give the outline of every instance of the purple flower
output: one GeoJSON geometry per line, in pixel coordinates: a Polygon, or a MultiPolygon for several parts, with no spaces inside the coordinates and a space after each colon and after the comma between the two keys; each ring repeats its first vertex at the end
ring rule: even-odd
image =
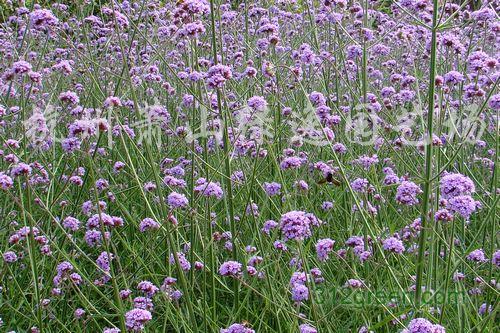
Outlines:
{"type": "Polygon", "coordinates": [[[184,208],[188,206],[189,202],[189,201],[185,195],[176,192],[171,192],[168,196],[167,198],[167,202],[170,207],[174,209],[177,208],[184,208]]]}
{"type": "MultiPolygon", "coordinates": [[[[84,238],[87,244],[91,247],[95,247],[101,245],[103,236],[101,231],[96,230],[92,229],[93,230],[87,230],[85,234],[84,238]]],[[[109,233],[105,232],[104,236],[109,239],[109,233]]]]}
{"type": "Polygon", "coordinates": [[[480,207],[480,203],[472,198],[471,196],[467,195],[460,195],[452,198],[448,200],[446,208],[451,212],[459,215],[466,219],[467,219],[480,207]]]}
{"type": "Polygon", "coordinates": [[[479,307],[478,312],[479,315],[483,315],[487,313],[487,312],[490,313],[492,312],[493,308],[491,304],[488,307],[487,303],[484,303],[479,307]]]}
{"type": "Polygon", "coordinates": [[[294,183],[294,187],[299,190],[304,192],[308,191],[309,187],[308,183],[307,182],[303,180],[299,180],[294,183]]]}
{"type": "Polygon", "coordinates": [[[400,181],[399,177],[396,175],[392,168],[388,167],[387,167],[383,169],[384,174],[386,175],[383,182],[384,182],[385,185],[390,185],[399,183],[400,181]]]}
{"type": "Polygon", "coordinates": [[[74,312],[74,316],[76,319],[80,319],[85,315],[85,311],[81,308],[77,308],[74,312]]]}
{"type": "Polygon", "coordinates": [[[469,253],[466,258],[471,261],[478,263],[483,263],[488,261],[488,260],[485,255],[483,250],[481,249],[476,249],[469,253]]]}
{"type": "Polygon", "coordinates": [[[65,91],[67,92],[60,93],[59,98],[62,102],[64,102],[75,105],[79,103],[80,102],[79,98],[77,94],[71,91],[65,91]]]}
{"type": "Polygon", "coordinates": [[[316,328],[307,324],[301,324],[299,327],[299,332],[302,333],[316,333],[318,332],[316,328]]]}
{"type": "Polygon", "coordinates": [[[378,163],[379,161],[378,157],[379,156],[375,155],[370,156],[364,155],[353,161],[353,164],[355,164],[359,165],[363,167],[363,169],[367,170],[373,165],[378,163]]]}
{"type": "Polygon", "coordinates": [[[268,196],[280,195],[281,193],[281,184],[274,182],[270,183],[266,182],[264,184],[263,182],[263,187],[268,196]]]}
{"type": "Polygon", "coordinates": [[[221,333],[255,333],[255,331],[242,324],[235,323],[225,329],[221,329],[220,332],[221,333]]]}
{"type": "Polygon", "coordinates": [[[500,110],[500,94],[492,95],[488,103],[488,106],[492,109],[496,111],[500,110]]]}
{"type": "Polygon", "coordinates": [[[335,241],[329,238],[325,238],[327,239],[321,239],[317,242],[316,247],[316,249],[318,260],[322,261],[326,261],[329,257],[329,253],[333,250],[333,247],[335,243],[335,241]]]}
{"type": "Polygon", "coordinates": [[[21,162],[14,166],[11,170],[11,176],[14,178],[23,175],[31,175],[32,169],[30,165],[21,162]]]}
{"type": "Polygon", "coordinates": [[[321,209],[325,211],[331,210],[333,208],[334,204],[333,202],[329,201],[324,201],[321,206],[321,209]]]}
{"type": "Polygon", "coordinates": [[[150,218],[144,218],[140,223],[139,228],[140,232],[145,232],[149,230],[157,230],[160,228],[160,224],[154,220],[150,218]]]}
{"type": "Polygon", "coordinates": [[[121,299],[124,300],[126,299],[131,295],[132,291],[128,289],[124,290],[120,290],[119,294],[121,299]]]}
{"type": "Polygon", "coordinates": [[[37,9],[30,13],[30,22],[33,28],[43,31],[50,27],[55,26],[59,23],[59,21],[50,10],[46,9],[37,9]]]}
{"type": "Polygon", "coordinates": [[[492,256],[492,264],[497,265],[495,266],[500,267],[500,250],[498,250],[494,252],[492,256]]]}
{"type": "MultiPolygon", "coordinates": [[[[177,252],[176,255],[180,266],[183,271],[188,271],[191,269],[191,265],[190,263],[183,252],[177,252]]],[[[174,266],[175,262],[174,254],[171,254],[169,258],[169,263],[174,266]]]]}
{"type": "Polygon", "coordinates": [[[206,80],[208,87],[213,88],[222,88],[227,80],[232,79],[232,73],[230,67],[221,64],[217,64],[209,68],[206,80]]]}
{"type": "Polygon", "coordinates": [[[260,112],[265,110],[267,106],[267,103],[265,99],[261,96],[253,96],[248,100],[247,105],[252,109],[256,111],[260,111],[260,112]]]}
{"type": "Polygon", "coordinates": [[[369,183],[367,179],[358,178],[353,181],[350,184],[353,190],[360,193],[364,193],[367,191],[369,183]]]}
{"type": "Polygon", "coordinates": [[[348,279],[345,284],[344,286],[347,287],[354,289],[356,289],[363,288],[365,285],[363,281],[355,279],[348,279]]]}
{"type": "Polygon", "coordinates": [[[62,140],[61,145],[64,151],[68,153],[71,153],[80,149],[81,147],[81,141],[79,138],[75,137],[70,137],[62,140]]]}
{"type": "Polygon", "coordinates": [[[117,328],[104,328],[103,333],[121,333],[121,330],[117,328]]]}
{"type": "Polygon", "coordinates": [[[470,178],[458,173],[449,173],[442,177],[440,181],[440,194],[444,199],[448,199],[457,196],[466,195],[470,195],[475,192],[475,188],[474,184],[470,178]]]}
{"type": "Polygon", "coordinates": [[[125,315],[125,324],[127,328],[128,329],[134,332],[138,332],[144,329],[145,324],[152,319],[152,315],[151,314],[148,310],[140,309],[135,308],[135,309],[128,311],[125,315]]]}
{"type": "Polygon", "coordinates": [[[273,220],[269,220],[265,222],[262,229],[260,230],[264,233],[268,235],[270,235],[271,230],[277,228],[279,224],[275,221],[273,220]]]}
{"type": "Polygon", "coordinates": [[[12,68],[15,74],[22,74],[27,73],[32,70],[32,67],[30,63],[25,61],[21,61],[23,60],[15,62],[12,64],[12,68]]]}
{"type": "Polygon", "coordinates": [[[416,198],[418,194],[422,193],[421,188],[416,184],[410,181],[402,181],[400,185],[398,186],[396,196],[396,200],[400,203],[409,206],[417,205],[420,201],[416,198]]]}
{"type": "Polygon", "coordinates": [[[142,281],[138,284],[137,289],[143,292],[149,297],[151,297],[158,292],[159,288],[149,281],[142,281]]]}
{"type": "Polygon", "coordinates": [[[288,169],[295,169],[301,167],[306,161],[303,159],[295,156],[291,156],[283,159],[283,160],[280,164],[281,169],[285,170],[288,169]]]}
{"type": "Polygon", "coordinates": [[[405,250],[405,248],[402,241],[394,237],[389,237],[383,241],[383,246],[384,250],[385,250],[399,254],[403,253],[405,250]]]}
{"type": "Polygon", "coordinates": [[[222,198],[224,194],[219,182],[208,182],[205,178],[201,178],[196,181],[196,186],[194,187],[194,191],[206,197],[214,197],[219,200],[222,199],[222,198]]]}
{"type": "Polygon", "coordinates": [[[411,320],[406,329],[403,330],[402,333],[445,333],[445,328],[437,324],[433,324],[429,321],[427,319],[421,318],[416,318],[412,320],[411,320]]]}
{"type": "Polygon", "coordinates": [[[237,277],[241,276],[242,272],[242,264],[238,262],[234,261],[227,261],[222,264],[219,269],[219,274],[223,276],[228,276],[237,278],[237,277]]]}
{"type": "Polygon", "coordinates": [[[455,85],[456,85],[465,81],[465,79],[464,75],[456,71],[450,71],[444,75],[444,82],[448,84],[455,85]]]}
{"type": "Polygon", "coordinates": [[[453,215],[446,209],[441,209],[437,211],[434,216],[436,223],[437,221],[444,222],[449,222],[453,220],[453,215]]]}
{"type": "Polygon", "coordinates": [[[3,258],[6,263],[12,263],[17,261],[18,259],[17,254],[15,252],[11,251],[7,251],[3,253],[3,258]]]}
{"type": "Polygon", "coordinates": [[[309,289],[303,284],[297,284],[299,283],[292,285],[291,290],[292,296],[292,300],[296,302],[300,302],[308,300],[309,296],[309,289]]]}
{"type": "Polygon", "coordinates": [[[487,7],[485,7],[480,9],[479,9],[471,13],[472,18],[477,21],[487,21],[492,19],[495,18],[496,15],[494,10],[487,7]]]}
{"type": "Polygon", "coordinates": [[[133,301],[134,308],[136,308],[151,311],[154,309],[154,305],[151,299],[147,297],[140,296],[134,298],[133,301]]]}
{"type": "Polygon", "coordinates": [[[110,271],[110,258],[112,259],[115,257],[110,253],[108,256],[108,252],[104,251],[99,255],[99,256],[96,261],[96,264],[106,273],[110,271]]]}
{"type": "Polygon", "coordinates": [[[313,106],[317,107],[326,104],[326,100],[325,96],[322,93],[314,91],[309,94],[309,99],[313,106]]]}
{"type": "Polygon", "coordinates": [[[166,175],[163,180],[164,184],[165,184],[171,187],[178,187],[182,188],[186,187],[186,183],[185,180],[177,178],[173,176],[169,175],[166,175]]]}
{"type": "Polygon", "coordinates": [[[280,221],[280,228],[285,240],[301,240],[309,238],[311,235],[311,226],[319,226],[322,222],[318,219],[312,214],[301,211],[290,211],[290,212],[283,214],[280,221]]]}
{"type": "Polygon", "coordinates": [[[0,173],[0,187],[2,190],[6,190],[10,189],[13,185],[13,181],[11,177],[10,177],[4,173],[0,173]]]}
{"type": "Polygon", "coordinates": [[[58,275],[62,275],[73,270],[73,265],[70,263],[66,261],[63,261],[65,262],[61,262],[58,266],[57,264],[56,270],[58,275]]]}

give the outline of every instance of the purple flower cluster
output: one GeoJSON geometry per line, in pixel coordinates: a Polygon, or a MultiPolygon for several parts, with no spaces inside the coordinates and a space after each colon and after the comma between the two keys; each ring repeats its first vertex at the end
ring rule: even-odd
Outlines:
{"type": "Polygon", "coordinates": [[[224,194],[222,189],[220,183],[216,182],[208,181],[204,178],[201,178],[196,181],[196,186],[194,187],[194,191],[206,197],[213,197],[220,200],[223,196],[224,194]]]}
{"type": "Polygon", "coordinates": [[[267,195],[270,196],[280,195],[281,193],[281,184],[274,182],[270,183],[267,182],[263,183],[263,187],[267,195]]]}
{"type": "Polygon", "coordinates": [[[224,329],[220,329],[220,333],[254,333],[256,332],[252,329],[243,324],[240,324],[236,323],[229,326],[229,327],[224,329]]]}
{"type": "Polygon", "coordinates": [[[219,269],[219,274],[223,276],[228,276],[236,278],[240,277],[242,274],[242,264],[238,262],[234,261],[229,261],[222,263],[219,269]]]}
{"type": "Polygon", "coordinates": [[[333,251],[333,247],[335,243],[335,241],[329,238],[325,238],[327,239],[320,239],[316,244],[316,251],[318,259],[318,260],[322,261],[326,261],[329,257],[329,252],[333,251]]]}
{"type": "Polygon", "coordinates": [[[431,322],[426,319],[422,318],[416,318],[412,320],[411,320],[406,329],[403,330],[402,333],[444,333],[446,332],[444,328],[440,325],[436,324],[432,324],[431,322]]]}
{"type": "Polygon", "coordinates": [[[128,311],[125,315],[125,325],[130,331],[137,332],[141,331],[145,328],[145,324],[152,319],[152,313],[147,310],[135,308],[135,309],[128,311]]]}
{"type": "Polygon", "coordinates": [[[317,329],[310,325],[306,324],[301,324],[299,327],[299,332],[302,333],[316,333],[318,332],[317,329]]]}
{"type": "Polygon", "coordinates": [[[188,206],[189,202],[188,198],[183,194],[175,192],[171,192],[168,196],[167,198],[167,202],[169,206],[173,209],[180,208],[185,208],[188,206]]]}
{"type": "Polygon", "coordinates": [[[440,194],[445,199],[446,207],[450,213],[455,214],[467,219],[482,205],[474,199],[470,196],[475,192],[475,186],[473,182],[470,178],[458,173],[448,173],[443,176],[440,181],[440,194]]]}
{"type": "Polygon", "coordinates": [[[396,197],[396,201],[404,205],[411,206],[415,205],[419,203],[417,196],[418,194],[422,193],[420,186],[410,181],[402,181],[397,189],[396,197]]]}
{"type": "Polygon", "coordinates": [[[303,240],[309,238],[312,234],[312,227],[317,227],[322,224],[322,221],[320,220],[312,214],[301,211],[290,211],[290,212],[283,214],[280,220],[280,227],[284,240],[303,240]]]}
{"type": "Polygon", "coordinates": [[[150,218],[145,218],[140,222],[139,227],[140,232],[145,232],[149,230],[157,230],[160,228],[160,224],[154,220],[150,218]]]}
{"type": "Polygon", "coordinates": [[[440,195],[445,199],[449,199],[457,196],[468,195],[469,196],[475,192],[475,188],[474,184],[470,178],[458,173],[449,173],[442,177],[440,181],[440,195]]]}
{"type": "Polygon", "coordinates": [[[395,237],[389,237],[383,241],[383,249],[397,254],[402,254],[405,250],[405,248],[402,241],[395,237]]]}

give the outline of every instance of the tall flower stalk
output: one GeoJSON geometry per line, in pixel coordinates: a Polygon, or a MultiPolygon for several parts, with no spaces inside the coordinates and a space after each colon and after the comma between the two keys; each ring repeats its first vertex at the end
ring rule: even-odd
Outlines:
{"type": "Polygon", "coordinates": [[[428,98],[427,129],[424,139],[425,149],[425,171],[423,197],[421,216],[421,228],[418,245],[419,243],[417,262],[415,302],[415,308],[419,314],[422,296],[422,285],[425,262],[426,232],[428,227],[429,215],[429,204],[432,188],[432,172],[433,146],[432,142],[433,130],[433,121],[435,98],[436,61],[437,53],[437,32],[439,27],[438,22],[438,8],[439,10],[438,0],[433,0],[433,17],[431,31],[431,44],[430,55],[429,78],[428,98]]]}
{"type": "MultiPolygon", "coordinates": [[[[227,202],[233,246],[232,247],[233,260],[238,262],[237,237],[234,215],[234,207],[231,180],[231,173],[229,141],[228,128],[230,126],[227,112],[224,112],[221,92],[221,88],[216,88],[217,102],[217,106],[220,114],[223,118],[223,134],[224,166],[224,178],[226,186],[227,198],[227,202]]],[[[210,0],[211,32],[213,59],[214,65],[218,65],[217,39],[216,37],[215,14],[215,9],[214,0],[210,0]]],[[[239,282],[235,279],[233,287],[234,293],[234,306],[237,310],[239,306],[239,282]]]]}

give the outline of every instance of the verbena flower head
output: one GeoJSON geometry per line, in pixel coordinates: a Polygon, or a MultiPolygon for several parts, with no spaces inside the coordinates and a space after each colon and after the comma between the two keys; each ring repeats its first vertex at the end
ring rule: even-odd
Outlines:
{"type": "Polygon", "coordinates": [[[159,290],[159,288],[149,281],[142,281],[138,284],[137,289],[143,292],[149,297],[151,297],[155,295],[159,290]]]}
{"type": "Polygon", "coordinates": [[[316,249],[318,260],[322,261],[326,261],[329,257],[329,253],[333,250],[333,247],[335,243],[335,241],[329,238],[325,238],[327,239],[321,239],[317,242],[316,247],[316,249]]]}
{"type": "Polygon", "coordinates": [[[152,319],[152,313],[147,310],[135,308],[135,309],[128,311],[125,315],[125,324],[128,330],[135,332],[141,331],[145,328],[145,324],[152,319]]]}
{"type": "Polygon", "coordinates": [[[426,319],[422,318],[417,318],[412,320],[411,320],[406,329],[403,330],[402,333],[445,333],[445,328],[437,324],[432,324],[431,322],[426,319]]]}
{"type": "Polygon", "coordinates": [[[383,241],[383,248],[388,251],[393,252],[397,254],[402,254],[405,250],[405,246],[404,248],[403,242],[395,237],[389,237],[383,241]]]}
{"type": "Polygon", "coordinates": [[[469,253],[466,258],[471,261],[478,263],[483,263],[488,261],[483,250],[481,249],[476,249],[469,253]]]}
{"type": "Polygon", "coordinates": [[[213,88],[222,88],[227,80],[232,79],[232,72],[230,67],[221,64],[217,64],[209,68],[207,75],[207,79],[206,80],[208,87],[213,88]]]}
{"type": "Polygon", "coordinates": [[[204,178],[201,178],[196,181],[196,186],[194,187],[194,191],[206,197],[213,197],[220,200],[223,197],[224,193],[220,184],[220,183],[216,182],[208,181],[204,178]]]}
{"type": "Polygon", "coordinates": [[[145,218],[140,222],[139,229],[141,232],[145,232],[149,230],[157,230],[160,228],[160,224],[154,220],[150,218],[145,218]]]}
{"type": "Polygon", "coordinates": [[[172,208],[184,208],[188,206],[189,202],[189,201],[185,195],[176,192],[172,192],[167,196],[167,201],[168,205],[172,208]]]}
{"type": "MultiPolygon", "coordinates": [[[[178,261],[180,266],[183,271],[189,271],[191,268],[191,264],[187,259],[184,253],[182,252],[177,252],[176,255],[178,261]]],[[[175,259],[174,254],[171,254],[169,258],[169,262],[171,265],[175,265],[176,263],[175,259]]]]}
{"type": "Polygon", "coordinates": [[[284,240],[303,240],[308,238],[312,235],[311,230],[313,226],[319,226],[322,222],[317,218],[313,214],[302,211],[290,211],[290,212],[283,214],[280,220],[280,228],[284,238],[284,240]]]}
{"type": "Polygon", "coordinates": [[[492,264],[498,267],[500,267],[500,250],[497,250],[493,253],[492,258],[492,264]]]}
{"type": "Polygon", "coordinates": [[[488,106],[492,109],[496,111],[500,110],[500,92],[499,94],[493,95],[490,99],[488,103],[488,106]]]}
{"type": "Polygon", "coordinates": [[[103,333],[121,333],[121,330],[118,328],[104,328],[103,333]]]}
{"type": "Polygon", "coordinates": [[[306,285],[296,283],[298,284],[294,284],[291,286],[292,300],[295,302],[302,302],[308,300],[309,296],[309,290],[306,285]]]}
{"type": "Polygon", "coordinates": [[[281,184],[280,184],[276,182],[270,182],[272,183],[265,182],[264,184],[263,182],[263,187],[267,195],[271,196],[280,195],[281,193],[281,184]]]}
{"type": "Polygon", "coordinates": [[[238,262],[234,261],[227,261],[222,264],[219,269],[219,274],[223,276],[228,276],[237,278],[238,277],[242,275],[242,264],[238,262]]]}
{"type": "Polygon", "coordinates": [[[220,333],[254,333],[256,332],[252,329],[243,324],[240,324],[236,323],[231,325],[227,328],[223,329],[220,330],[220,333]]]}
{"type": "Polygon", "coordinates": [[[367,191],[369,184],[368,180],[363,178],[358,178],[354,180],[350,184],[353,190],[360,193],[364,193],[367,191]]]}
{"type": "Polygon", "coordinates": [[[0,188],[3,190],[7,190],[13,187],[13,179],[4,173],[0,173],[0,188]]]}
{"type": "Polygon", "coordinates": [[[32,27],[38,30],[45,30],[51,27],[58,25],[59,21],[51,11],[47,9],[37,9],[30,13],[30,21],[32,25],[32,27]]]}
{"type": "Polygon", "coordinates": [[[13,251],[7,251],[3,253],[3,258],[6,263],[13,263],[17,261],[18,259],[18,258],[17,254],[13,251]]]}
{"type": "Polygon", "coordinates": [[[396,196],[396,201],[404,205],[411,206],[415,205],[419,203],[417,196],[418,194],[422,193],[420,186],[410,181],[402,181],[400,185],[398,186],[396,196]]]}
{"type": "Polygon", "coordinates": [[[302,333],[318,333],[318,331],[314,327],[307,324],[301,324],[299,327],[299,332],[302,333]]]}
{"type": "Polygon", "coordinates": [[[449,199],[447,203],[447,208],[451,213],[455,213],[464,218],[467,219],[481,206],[479,202],[475,200],[469,195],[459,195],[461,196],[456,196],[449,199]]]}
{"type": "Polygon", "coordinates": [[[470,178],[458,173],[449,173],[442,177],[440,181],[440,195],[445,199],[449,199],[456,196],[466,195],[470,195],[475,192],[475,188],[474,184],[470,178]]]}
{"type": "Polygon", "coordinates": [[[256,111],[264,111],[267,107],[267,103],[265,99],[261,96],[254,96],[250,98],[247,103],[248,107],[256,111]]]}

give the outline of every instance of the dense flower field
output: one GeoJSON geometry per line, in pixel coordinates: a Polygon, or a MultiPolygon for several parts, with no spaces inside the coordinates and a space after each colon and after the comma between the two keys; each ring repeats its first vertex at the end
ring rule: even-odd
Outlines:
{"type": "Polygon", "coordinates": [[[498,180],[500,44],[499,2],[416,0],[383,1],[323,0],[226,1],[222,0],[83,1],[41,5],[7,0],[0,30],[0,332],[209,332],[232,333],[277,332],[396,332],[415,333],[494,332],[499,314],[498,180]]]}

